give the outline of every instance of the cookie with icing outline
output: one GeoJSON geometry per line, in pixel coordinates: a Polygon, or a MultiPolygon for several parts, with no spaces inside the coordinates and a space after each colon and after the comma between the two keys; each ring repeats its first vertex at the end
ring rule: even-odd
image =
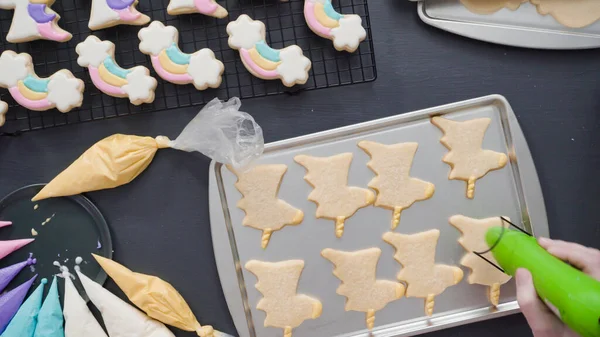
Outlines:
{"type": "Polygon", "coordinates": [[[491,14],[496,12],[504,8],[514,11],[518,9],[521,5],[529,0],[460,0],[463,5],[470,11],[477,14],[491,14]]]}
{"type": "Polygon", "coordinates": [[[330,0],[305,0],[304,5],[304,16],[309,28],[316,34],[324,38],[332,40],[336,50],[341,51],[354,52],[358,48],[360,43],[366,38],[366,32],[362,25],[362,20],[360,16],[355,14],[341,14],[335,11],[330,0]]]}
{"type": "Polygon", "coordinates": [[[218,4],[215,0],[170,0],[167,10],[169,15],[178,15],[187,14],[198,13],[217,18],[224,18],[228,15],[228,11],[223,7],[218,4]]]}
{"type": "Polygon", "coordinates": [[[147,24],[151,20],[148,16],[139,12],[136,7],[139,1],[137,0],[92,0],[91,12],[88,26],[90,30],[99,30],[123,24],[128,25],[133,25],[138,26],[147,24]]]}
{"type": "Polygon", "coordinates": [[[72,34],[61,28],[58,24],[60,17],[57,13],[50,8],[54,4],[55,0],[0,0],[0,9],[14,10],[12,22],[5,40],[11,43],[21,43],[36,40],[48,40],[60,42],[64,42],[68,41],[72,38],[72,34]]]}

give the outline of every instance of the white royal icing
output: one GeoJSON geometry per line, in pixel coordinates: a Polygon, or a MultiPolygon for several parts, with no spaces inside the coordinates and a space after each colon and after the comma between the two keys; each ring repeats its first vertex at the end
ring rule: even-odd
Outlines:
{"type": "Polygon", "coordinates": [[[83,299],[79,294],[69,276],[64,278],[65,282],[64,305],[63,313],[65,321],[65,325],[64,329],[65,337],[108,337],[89,309],[87,305],[83,299]]]}
{"type": "Polygon", "coordinates": [[[137,66],[132,68],[130,73],[127,74],[126,79],[128,83],[120,87],[128,94],[131,104],[151,103],[154,99],[154,91],[157,85],[157,81],[153,77],[149,76],[149,70],[142,66],[137,66]]]}
{"type": "Polygon", "coordinates": [[[108,56],[113,56],[114,52],[114,44],[109,41],[102,41],[95,36],[91,35],[86,38],[84,42],[79,43],[76,47],[76,51],[79,56],[77,62],[80,66],[85,67],[92,66],[97,68],[108,56]]]}
{"type": "Polygon", "coordinates": [[[72,109],[72,108],[81,106],[83,98],[82,81],[76,78],[67,70],[57,72],[51,76],[48,85],[48,94],[47,98],[49,102],[53,103],[59,111],[66,112],[72,109]]]}
{"type": "Polygon", "coordinates": [[[144,53],[156,56],[163,50],[171,46],[174,42],[176,43],[178,39],[178,32],[176,28],[172,26],[165,26],[161,21],[153,21],[149,26],[140,30],[137,37],[140,39],[139,49],[144,53]]]}
{"type": "Polygon", "coordinates": [[[8,33],[6,37],[7,41],[17,41],[27,39],[31,37],[42,37],[37,28],[37,24],[28,13],[28,7],[29,1],[25,0],[0,0],[0,8],[5,9],[14,9],[13,19],[8,33]]]}
{"type": "MultiPolygon", "coordinates": [[[[161,323],[152,319],[137,309],[128,304],[80,272],[77,273],[88,296],[101,313],[105,325],[110,337],[174,337],[173,333],[161,323]]],[[[90,337],[81,334],[81,336],[90,337]]]]}
{"type": "Polygon", "coordinates": [[[99,29],[115,21],[118,21],[120,18],[119,14],[112,9],[107,5],[106,0],[92,0],[92,5],[88,27],[93,30],[99,29]]]}
{"type": "Polygon", "coordinates": [[[217,87],[221,82],[221,74],[223,73],[224,67],[223,63],[215,58],[214,52],[208,48],[204,48],[195,53],[191,56],[189,65],[187,71],[188,73],[193,79],[194,84],[197,89],[202,90],[208,87],[217,87]]]}
{"type": "Polygon", "coordinates": [[[252,20],[248,15],[242,14],[236,20],[231,22],[227,25],[226,30],[229,36],[228,43],[231,48],[236,49],[244,48],[245,49],[252,49],[257,42],[265,39],[265,25],[260,21],[252,20]]]}
{"type": "Polygon", "coordinates": [[[170,12],[178,9],[187,8],[195,8],[195,5],[194,0],[171,0],[168,5],[167,10],[170,12]]]}
{"type": "Polygon", "coordinates": [[[6,102],[2,101],[0,101],[0,127],[4,125],[5,121],[5,117],[6,113],[8,110],[8,105],[6,102]]]}
{"type": "Polygon", "coordinates": [[[308,71],[311,65],[311,61],[303,55],[302,49],[296,45],[292,45],[285,48],[280,51],[280,56],[281,62],[276,68],[281,77],[281,80],[288,86],[305,83],[308,78],[308,71]]]}
{"type": "Polygon", "coordinates": [[[349,15],[344,15],[339,21],[339,26],[330,30],[333,37],[333,41],[335,48],[339,50],[348,49],[353,51],[357,49],[360,42],[366,38],[366,32],[362,25],[362,21],[360,16],[353,14],[349,15]]]}
{"type": "Polygon", "coordinates": [[[11,51],[5,51],[0,56],[0,86],[6,87],[8,88],[16,86],[18,81],[24,79],[29,74],[32,63],[31,58],[29,54],[23,53],[17,54],[11,51]]]}

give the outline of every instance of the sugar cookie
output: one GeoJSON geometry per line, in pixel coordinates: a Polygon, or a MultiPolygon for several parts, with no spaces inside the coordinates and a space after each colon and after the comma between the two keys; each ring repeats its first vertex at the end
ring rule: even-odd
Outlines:
{"type": "Polygon", "coordinates": [[[291,45],[279,50],[269,47],[265,41],[265,25],[260,21],[252,20],[248,15],[242,14],[236,20],[229,23],[226,29],[229,36],[228,43],[232,49],[239,50],[241,59],[246,69],[256,77],[267,80],[280,79],[285,86],[291,87],[297,84],[305,84],[308,78],[308,73],[311,67],[311,61],[303,55],[302,49],[296,45],[291,45]]]}
{"type": "Polygon", "coordinates": [[[207,48],[202,49],[192,54],[183,53],[178,46],[178,40],[179,34],[176,28],[172,26],[165,26],[161,21],[153,21],[149,26],[140,30],[138,34],[140,41],[139,47],[141,52],[145,54],[150,55],[153,67],[159,76],[166,81],[176,84],[188,84],[193,83],[197,90],[204,90],[208,88],[218,88],[222,81],[222,74],[224,70],[224,66],[222,62],[216,59],[213,51],[207,48]]]}
{"type": "Polygon", "coordinates": [[[279,164],[281,165],[261,165],[255,166],[246,171],[237,171],[230,166],[227,168],[236,175],[238,179],[235,186],[243,196],[236,205],[246,213],[244,218],[242,224],[263,231],[261,243],[262,248],[266,248],[269,242],[272,232],[282,229],[285,225],[297,225],[301,223],[304,215],[302,211],[292,206],[277,197],[283,176],[287,170],[287,165],[279,164]]]}
{"type": "Polygon", "coordinates": [[[92,0],[92,4],[89,23],[88,24],[89,30],[98,30],[116,26],[121,24],[138,26],[147,24],[150,20],[148,16],[141,13],[135,8],[138,3],[138,0],[92,0]]]}
{"type": "Polygon", "coordinates": [[[43,111],[55,108],[64,113],[81,106],[83,99],[84,84],[82,80],[75,78],[69,70],[63,69],[56,72],[47,78],[41,78],[36,75],[34,70],[31,56],[26,53],[17,54],[13,51],[7,50],[0,55],[0,87],[7,88],[15,101],[25,108],[36,111],[43,111]]]}
{"type": "Polygon", "coordinates": [[[362,20],[360,16],[355,14],[348,14],[344,15],[336,12],[331,3],[331,0],[305,0],[304,5],[304,16],[309,28],[316,34],[324,38],[332,40],[336,50],[343,51],[354,52],[362,41],[366,38],[366,32],[362,25],[362,20]]]}
{"type": "Polygon", "coordinates": [[[0,101],[0,127],[4,125],[6,119],[5,117],[8,110],[8,105],[6,102],[2,101],[0,101]]]}
{"type": "Polygon", "coordinates": [[[167,9],[168,15],[174,15],[187,14],[198,13],[218,18],[224,18],[228,15],[228,11],[217,3],[215,0],[170,0],[167,9]]]}
{"type": "Polygon", "coordinates": [[[123,98],[128,97],[131,103],[135,105],[139,105],[143,103],[150,103],[154,101],[157,82],[150,74],[149,70],[143,66],[138,66],[128,69],[123,69],[116,63],[114,55],[115,45],[109,41],[102,41],[95,36],[89,35],[84,42],[79,43],[76,47],[76,51],[79,56],[77,61],[80,66],[88,68],[91,79],[95,86],[101,91],[110,96],[123,98]]]}
{"type": "Polygon", "coordinates": [[[0,0],[0,9],[15,10],[12,21],[6,40],[11,43],[19,43],[42,39],[60,42],[65,42],[71,39],[73,35],[58,26],[60,16],[50,8],[56,0],[0,0]]]}
{"type": "Polygon", "coordinates": [[[304,178],[314,189],[308,196],[308,200],[315,202],[317,204],[316,217],[335,220],[335,233],[338,238],[343,235],[345,220],[350,217],[360,208],[366,207],[374,202],[375,196],[373,192],[367,189],[352,186],[348,186],[348,177],[350,165],[353,157],[352,153],[343,153],[329,157],[314,157],[306,155],[299,155],[293,158],[295,161],[306,168],[307,172],[304,178]]]}
{"type": "Polygon", "coordinates": [[[414,157],[418,147],[418,143],[400,143],[387,145],[371,141],[359,141],[358,146],[366,152],[371,158],[367,165],[377,176],[369,182],[369,186],[377,191],[377,195],[374,205],[386,208],[393,210],[392,229],[394,229],[398,226],[400,219],[401,211],[411,206],[414,202],[428,199],[432,197],[435,188],[433,184],[422,180],[410,177],[410,171],[414,157]]]}
{"type": "Polygon", "coordinates": [[[383,235],[383,240],[393,246],[396,251],[394,258],[403,266],[397,276],[399,281],[407,282],[406,297],[417,297],[425,299],[425,314],[430,317],[433,313],[434,305],[434,297],[440,294],[447,288],[460,282],[463,277],[463,272],[459,267],[439,264],[435,264],[435,255],[437,242],[440,234],[439,230],[436,229],[410,235],[388,232],[383,235]]]}
{"type": "Polygon", "coordinates": [[[573,28],[582,28],[590,25],[600,19],[600,1],[594,0],[531,0],[531,3],[537,6],[538,12],[542,15],[550,14],[556,21],[565,26],[573,28]]]}
{"type": "Polygon", "coordinates": [[[491,14],[502,9],[503,8],[507,8],[513,11],[518,9],[521,5],[529,0],[460,0],[463,5],[470,11],[477,14],[491,14]]]}
{"type": "Polygon", "coordinates": [[[445,134],[439,141],[450,151],[443,157],[443,161],[451,166],[451,170],[448,178],[467,181],[467,197],[471,200],[474,196],[475,184],[476,180],[482,177],[490,171],[502,168],[507,164],[507,156],[503,153],[482,149],[482,145],[485,133],[491,122],[491,118],[481,118],[460,122],[438,117],[432,117],[431,122],[441,130],[445,134]]]}
{"type": "MultiPolygon", "coordinates": [[[[511,277],[497,269],[480,257],[472,253],[487,251],[489,247],[485,239],[485,235],[488,229],[492,227],[499,227],[503,226],[503,222],[500,217],[495,217],[483,219],[475,219],[456,214],[449,219],[450,224],[458,229],[462,235],[458,241],[467,252],[460,262],[460,264],[471,269],[471,273],[467,279],[468,284],[477,284],[489,286],[488,293],[488,297],[491,303],[495,306],[499,304],[500,290],[500,285],[509,281],[511,277]]],[[[498,264],[490,252],[482,255],[493,263],[498,264]]]]}
{"type": "Polygon", "coordinates": [[[376,274],[377,266],[381,253],[381,249],[377,248],[373,248],[350,252],[341,251],[328,248],[321,252],[322,256],[332,262],[335,266],[333,274],[342,281],[336,292],[340,295],[347,297],[345,308],[346,312],[352,310],[366,313],[366,323],[369,330],[373,329],[375,318],[375,312],[382,309],[389,303],[402,297],[405,291],[405,287],[401,284],[393,281],[376,279],[376,274]]]}
{"type": "Polygon", "coordinates": [[[267,314],[264,322],[264,327],[274,327],[284,329],[284,337],[292,337],[292,329],[298,327],[305,319],[316,319],[322,314],[322,305],[320,301],[303,294],[297,294],[297,289],[300,276],[304,267],[304,261],[300,260],[290,260],[278,262],[265,262],[252,260],[246,263],[245,268],[256,276],[258,280],[256,284],[256,288],[264,297],[257,303],[257,309],[264,311],[267,314]]]}

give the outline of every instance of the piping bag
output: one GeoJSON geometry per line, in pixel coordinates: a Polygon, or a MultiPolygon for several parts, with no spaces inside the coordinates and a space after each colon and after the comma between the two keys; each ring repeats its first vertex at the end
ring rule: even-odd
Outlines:
{"type": "Polygon", "coordinates": [[[117,187],[129,183],[145,170],[151,163],[158,149],[171,148],[188,152],[200,152],[216,161],[239,168],[246,166],[262,154],[264,147],[263,131],[250,114],[238,110],[242,103],[235,97],[224,103],[217,98],[211,101],[192,119],[174,141],[162,135],[155,138],[132,135],[115,134],[99,141],[90,148],[45,186],[31,201],[36,201],[53,197],[69,196],[87,192],[117,187]]]}
{"type": "Polygon", "coordinates": [[[539,296],[555,313],[564,323],[583,337],[600,337],[600,282],[550,254],[538,244],[536,238],[523,231],[512,230],[501,227],[492,227],[487,231],[485,239],[494,257],[502,269],[509,275],[514,276],[517,268],[525,268],[531,272],[534,285],[539,296]]]}

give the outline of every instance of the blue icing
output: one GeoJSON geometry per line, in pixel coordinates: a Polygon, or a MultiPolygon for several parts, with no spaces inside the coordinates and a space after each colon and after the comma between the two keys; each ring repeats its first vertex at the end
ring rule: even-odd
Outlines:
{"type": "Polygon", "coordinates": [[[260,41],[255,44],[255,47],[259,54],[266,59],[271,61],[274,62],[280,62],[280,51],[272,48],[267,45],[265,41],[260,41]]]}
{"type": "Polygon", "coordinates": [[[126,79],[127,73],[128,75],[131,71],[132,70],[127,70],[122,68],[116,64],[112,57],[107,57],[104,61],[104,67],[112,74],[124,79],[126,79]]]}
{"type": "Polygon", "coordinates": [[[169,59],[175,63],[181,65],[188,65],[190,61],[191,55],[182,52],[174,42],[171,46],[166,49],[166,52],[169,59]]]}
{"type": "Polygon", "coordinates": [[[324,4],[324,10],[326,15],[332,19],[338,21],[344,16],[335,11],[335,10],[332,5],[330,0],[326,0],[324,4]]]}
{"type": "Polygon", "coordinates": [[[41,307],[44,288],[44,285],[48,282],[44,277],[39,285],[30,296],[22,305],[5,330],[0,337],[33,337],[35,329],[37,324],[38,316],[41,307]]]}
{"type": "Polygon", "coordinates": [[[48,92],[48,88],[47,88],[49,81],[49,79],[40,79],[30,75],[26,75],[28,76],[23,80],[23,84],[29,89],[36,92],[44,92],[44,93],[48,92]]]}
{"type": "Polygon", "coordinates": [[[51,286],[47,295],[39,312],[37,325],[33,337],[64,337],[63,322],[63,315],[60,303],[56,276],[54,276],[51,286]]]}

